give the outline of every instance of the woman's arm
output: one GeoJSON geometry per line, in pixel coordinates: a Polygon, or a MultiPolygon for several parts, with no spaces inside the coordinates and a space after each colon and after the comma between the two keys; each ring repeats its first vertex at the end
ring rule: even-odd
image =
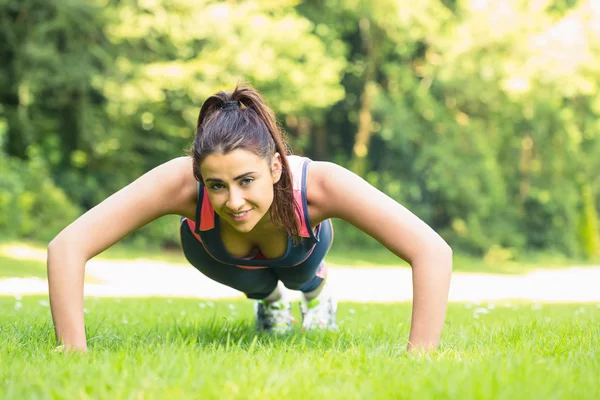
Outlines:
{"type": "Polygon", "coordinates": [[[177,213],[183,214],[190,206],[186,206],[194,196],[196,188],[190,159],[183,157],[165,163],[150,171],[84,214],[68,226],[51,241],[48,247],[47,264],[50,302],[57,340],[67,349],[87,351],[83,312],[83,288],[85,264],[90,259],[103,251],[136,229],[164,215],[177,213]]]}
{"type": "Polygon", "coordinates": [[[452,267],[452,250],[448,245],[433,229],[404,207],[350,171],[333,163],[321,162],[311,162],[309,169],[307,197],[321,219],[340,218],[352,224],[377,240],[387,248],[412,266],[413,274],[413,310],[408,349],[429,349],[437,347],[445,318],[452,267]]]}

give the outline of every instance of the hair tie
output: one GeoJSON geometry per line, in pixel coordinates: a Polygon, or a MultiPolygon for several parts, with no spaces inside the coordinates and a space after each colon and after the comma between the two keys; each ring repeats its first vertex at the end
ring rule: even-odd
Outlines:
{"type": "Polygon", "coordinates": [[[226,110],[238,109],[240,108],[239,103],[238,101],[224,101],[221,109],[225,111],[226,110]]]}

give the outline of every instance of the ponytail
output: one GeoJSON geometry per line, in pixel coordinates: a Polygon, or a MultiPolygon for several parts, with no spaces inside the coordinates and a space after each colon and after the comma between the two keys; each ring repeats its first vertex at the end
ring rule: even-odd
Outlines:
{"type": "Polygon", "coordinates": [[[274,112],[270,109],[261,95],[248,84],[236,86],[232,93],[220,92],[210,97],[203,103],[198,117],[194,142],[190,152],[194,161],[193,165],[194,175],[198,181],[202,181],[199,167],[203,159],[210,154],[218,152],[225,154],[239,148],[250,151],[267,160],[270,164],[276,152],[281,156],[282,172],[279,181],[274,184],[274,198],[270,210],[271,221],[277,226],[286,230],[296,244],[300,241],[299,226],[300,209],[293,196],[293,179],[287,158],[288,152],[286,137],[278,125],[274,112]]]}

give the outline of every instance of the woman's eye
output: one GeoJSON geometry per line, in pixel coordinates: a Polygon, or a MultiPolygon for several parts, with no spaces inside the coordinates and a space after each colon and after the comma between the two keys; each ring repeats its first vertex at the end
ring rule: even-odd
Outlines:
{"type": "Polygon", "coordinates": [[[251,183],[254,179],[250,178],[245,178],[240,182],[244,185],[247,185],[251,183]]]}
{"type": "Polygon", "coordinates": [[[222,188],[224,186],[221,184],[214,184],[210,186],[210,189],[214,190],[218,190],[222,188]]]}

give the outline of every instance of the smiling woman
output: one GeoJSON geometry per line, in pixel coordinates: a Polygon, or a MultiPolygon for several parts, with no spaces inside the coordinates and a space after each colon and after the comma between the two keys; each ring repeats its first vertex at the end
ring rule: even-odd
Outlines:
{"type": "Polygon", "coordinates": [[[273,200],[273,185],[277,183],[281,176],[281,163],[279,153],[275,155],[275,165],[271,166],[262,158],[252,152],[236,149],[227,154],[214,153],[206,157],[201,168],[202,176],[206,176],[205,182],[210,200],[220,216],[236,227],[237,231],[252,232],[256,235],[265,229],[265,224],[269,223],[268,213],[273,200]]]}
{"type": "Polygon", "coordinates": [[[216,281],[245,293],[248,298],[255,299],[256,328],[265,332],[284,333],[292,329],[291,305],[283,296],[279,284],[302,292],[301,310],[303,329],[336,329],[336,301],[326,286],[327,271],[324,259],[333,241],[332,218],[341,218],[366,232],[399,257],[410,263],[413,269],[413,316],[408,348],[430,349],[437,346],[445,316],[453,253],[440,236],[408,210],[348,170],[333,163],[313,161],[307,158],[288,154],[285,138],[278,127],[273,113],[256,90],[246,85],[236,87],[232,93],[220,92],[206,100],[200,110],[194,141],[188,156],[177,158],[155,168],[93,208],[64,229],[48,246],[48,268],[51,308],[58,340],[67,348],[87,350],[83,316],[83,280],[85,263],[136,229],[164,215],[176,214],[181,216],[180,229],[182,247],[187,260],[203,274],[216,281]]]}

